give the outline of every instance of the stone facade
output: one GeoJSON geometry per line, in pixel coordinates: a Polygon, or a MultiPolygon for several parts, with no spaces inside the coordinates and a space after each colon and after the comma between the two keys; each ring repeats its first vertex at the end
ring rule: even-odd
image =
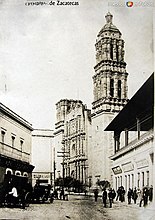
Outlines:
{"type": "MultiPolygon", "coordinates": [[[[57,142],[55,145],[55,147],[57,146],[58,151],[62,152],[62,156],[61,161],[62,162],[63,159],[64,169],[62,174],[61,172],[61,176],[64,175],[64,177],[69,176],[74,178],[86,184],[88,180],[88,147],[90,131],[91,121],[91,113],[83,103],[79,100],[69,100],[65,99],[60,101],[56,104],[57,108],[57,120],[55,133],[57,142]],[[58,137],[59,134],[59,139],[58,137]],[[58,142],[59,140],[59,145],[58,142]]],[[[56,167],[58,166],[56,162],[56,167]]]]}
{"type": "Polygon", "coordinates": [[[31,140],[32,125],[14,112],[1,103],[0,104],[0,136],[1,134],[0,141],[0,182],[3,182],[5,174],[10,173],[13,175],[28,177],[30,181],[31,179],[32,171],[34,167],[34,166],[31,165],[31,140]]]}
{"type": "Polygon", "coordinates": [[[52,183],[53,175],[53,152],[53,140],[54,136],[53,134],[53,130],[45,129],[35,129],[32,133],[32,161],[35,167],[32,174],[32,185],[35,185],[37,179],[41,183],[46,183],[50,184],[52,183]]]}
{"type": "Polygon", "coordinates": [[[112,20],[113,16],[109,13],[105,16],[106,20],[106,23],[100,31],[97,36],[96,45],[95,43],[96,51],[96,64],[94,68],[95,72],[93,77],[94,93],[94,101],[92,104],[92,129],[91,154],[90,152],[91,157],[90,164],[91,168],[89,172],[89,176],[94,186],[98,179],[101,180],[107,180],[111,182],[112,180],[111,166],[112,166],[109,156],[113,154],[113,145],[112,134],[106,133],[104,130],[109,123],[124,106],[128,102],[127,95],[127,78],[128,74],[126,71],[126,64],[124,60],[124,42],[121,37],[121,33],[116,26],[113,25],[112,20]]]}

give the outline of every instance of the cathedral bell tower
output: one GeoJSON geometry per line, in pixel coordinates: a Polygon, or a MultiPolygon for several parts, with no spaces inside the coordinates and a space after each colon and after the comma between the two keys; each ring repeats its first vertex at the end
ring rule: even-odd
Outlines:
{"type": "Polygon", "coordinates": [[[105,17],[106,19],[106,23],[102,28],[97,36],[96,45],[95,43],[96,51],[96,64],[94,68],[95,69],[95,73],[93,77],[94,93],[94,100],[92,104],[93,114],[97,114],[99,112],[119,112],[127,102],[128,98],[127,97],[127,78],[128,74],[126,71],[126,64],[124,60],[124,41],[121,37],[121,33],[116,26],[114,26],[112,22],[113,16],[109,11],[105,17]]]}

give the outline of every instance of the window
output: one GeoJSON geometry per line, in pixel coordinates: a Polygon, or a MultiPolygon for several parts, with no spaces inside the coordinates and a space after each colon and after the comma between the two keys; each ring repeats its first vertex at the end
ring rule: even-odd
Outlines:
{"type": "Polygon", "coordinates": [[[110,44],[110,57],[113,61],[113,46],[114,45],[110,44]]]}
{"type": "Polygon", "coordinates": [[[130,188],[130,175],[128,175],[128,188],[130,188]]]}
{"type": "Polygon", "coordinates": [[[144,172],[142,172],[142,187],[144,187],[144,172]]]}
{"type": "Polygon", "coordinates": [[[114,80],[112,79],[110,79],[110,96],[113,97],[114,95],[114,80]]]}
{"type": "Polygon", "coordinates": [[[147,171],[147,186],[149,186],[149,171],[147,171]]]}
{"type": "Polygon", "coordinates": [[[121,80],[118,80],[118,98],[121,99],[121,80]]]}
{"type": "Polygon", "coordinates": [[[120,176],[120,184],[122,187],[122,176],[120,176]]]}
{"type": "Polygon", "coordinates": [[[120,178],[118,176],[118,188],[120,185],[120,178]]]}
{"type": "Polygon", "coordinates": [[[12,147],[14,147],[15,143],[15,138],[16,137],[12,136],[12,147]]]}
{"type": "Polygon", "coordinates": [[[140,173],[138,173],[137,182],[137,186],[139,189],[140,185],[140,173]]]}
{"type": "Polygon", "coordinates": [[[140,186],[140,173],[138,173],[137,184],[138,189],[140,186]]]}
{"type": "Polygon", "coordinates": [[[127,175],[125,175],[125,189],[127,192],[127,175]]]}
{"type": "Polygon", "coordinates": [[[3,131],[1,131],[1,140],[3,144],[5,141],[5,132],[3,131]]]}
{"type": "Polygon", "coordinates": [[[20,150],[23,151],[23,142],[24,144],[23,140],[20,140],[20,150]]]}
{"type": "Polygon", "coordinates": [[[116,45],[116,58],[118,62],[119,60],[119,56],[118,49],[118,45],[116,45]]]}
{"type": "Polygon", "coordinates": [[[134,188],[134,174],[132,174],[132,188],[134,188]]]}

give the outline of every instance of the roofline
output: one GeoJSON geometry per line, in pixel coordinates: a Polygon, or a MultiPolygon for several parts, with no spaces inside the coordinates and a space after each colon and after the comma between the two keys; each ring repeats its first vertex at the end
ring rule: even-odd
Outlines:
{"type": "Polygon", "coordinates": [[[19,123],[26,127],[30,130],[32,131],[33,130],[32,125],[33,124],[31,124],[23,118],[9,108],[0,102],[0,111],[4,112],[6,114],[15,120],[19,123]]]}
{"type": "MultiPolygon", "coordinates": [[[[117,123],[118,119],[122,117],[122,114],[128,110],[126,109],[129,109],[131,105],[131,103],[133,104],[135,100],[135,96],[136,98],[145,87],[146,90],[146,85],[149,85],[147,84],[151,82],[153,83],[153,89],[154,87],[154,71],[149,77],[136,92],[125,106],[118,114],[110,123],[105,129],[105,131],[118,131],[118,130],[114,128],[116,123],[117,123]]],[[[148,107],[151,108],[151,106],[148,107]]],[[[152,89],[152,88],[148,88],[151,89],[152,89]]],[[[153,100],[154,102],[154,97],[153,100]]],[[[154,96],[154,93],[153,94],[154,96]]]]}

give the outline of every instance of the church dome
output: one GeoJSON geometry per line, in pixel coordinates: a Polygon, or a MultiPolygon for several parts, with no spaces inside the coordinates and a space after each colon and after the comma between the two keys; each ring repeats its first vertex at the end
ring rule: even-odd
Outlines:
{"type": "Polygon", "coordinates": [[[118,28],[114,25],[113,24],[112,22],[113,16],[110,12],[108,12],[105,17],[106,19],[106,23],[99,32],[99,35],[98,33],[97,37],[101,37],[102,34],[106,32],[114,33],[118,33],[118,35],[116,36],[120,37],[121,35],[121,33],[118,28]]]}

